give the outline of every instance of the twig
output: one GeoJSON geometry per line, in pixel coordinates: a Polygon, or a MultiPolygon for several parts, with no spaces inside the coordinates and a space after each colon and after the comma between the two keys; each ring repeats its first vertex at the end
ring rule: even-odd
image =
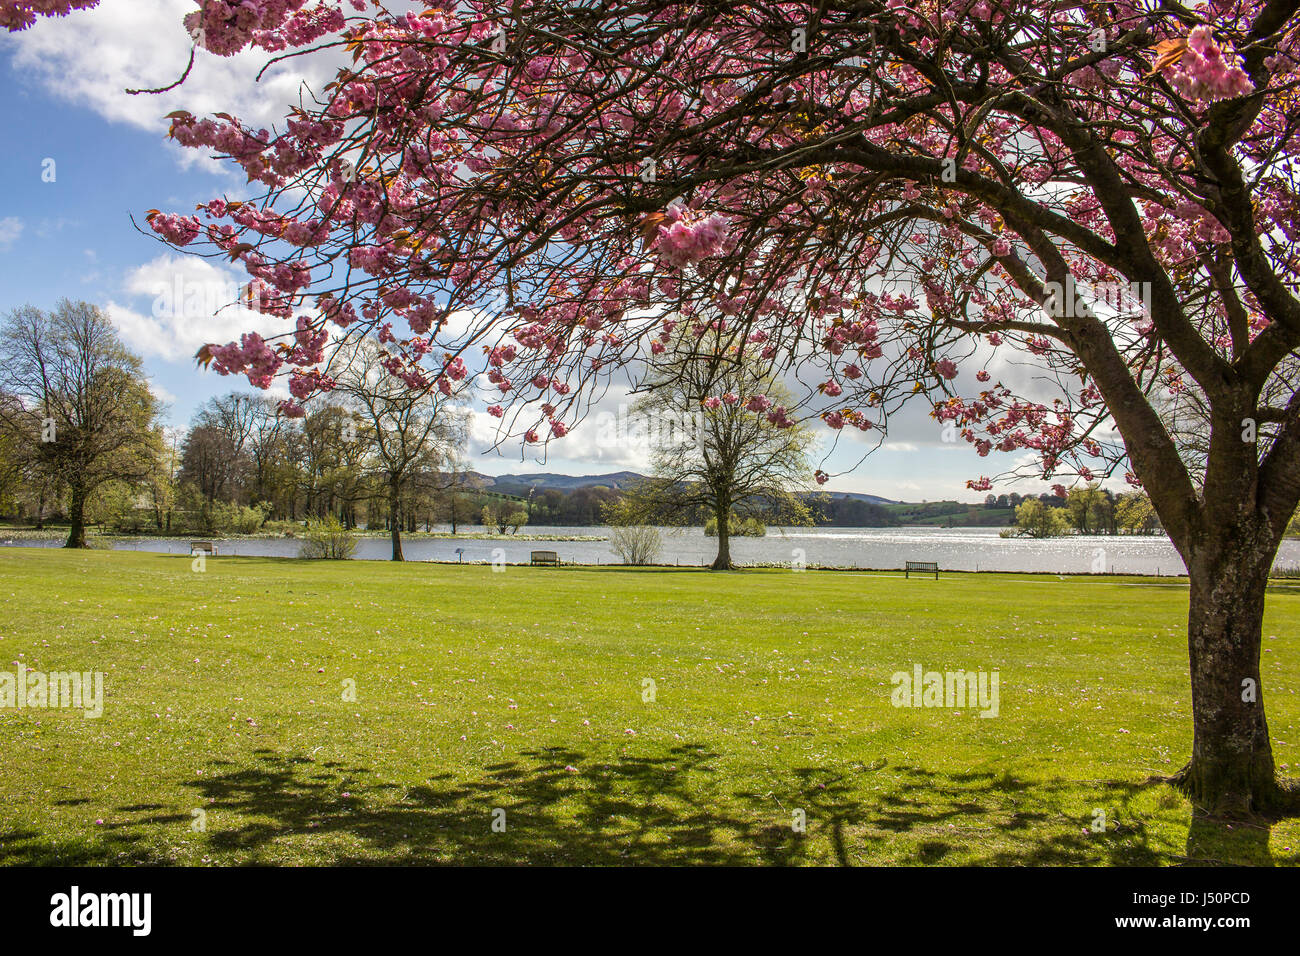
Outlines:
{"type": "Polygon", "coordinates": [[[142,89],[126,89],[125,92],[134,95],[143,93],[156,94],[169,91],[179,86],[186,80],[192,69],[195,59],[195,49],[192,45],[189,58],[189,61],[182,75],[170,85],[158,88],[142,89]]]}

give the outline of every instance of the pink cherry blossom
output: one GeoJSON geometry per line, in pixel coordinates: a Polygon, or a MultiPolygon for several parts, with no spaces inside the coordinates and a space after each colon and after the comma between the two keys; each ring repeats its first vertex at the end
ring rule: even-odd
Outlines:
{"type": "Polygon", "coordinates": [[[169,242],[179,246],[186,246],[195,239],[203,229],[202,225],[195,216],[182,217],[174,214],[159,214],[150,216],[148,221],[151,228],[169,242]]]}
{"type": "Polygon", "coordinates": [[[1246,95],[1254,90],[1254,85],[1239,64],[1239,59],[1230,46],[1219,45],[1209,26],[1198,26],[1192,30],[1187,39],[1186,48],[1177,64],[1166,69],[1171,85],[1190,101],[1207,104],[1218,100],[1246,95]]]}
{"type": "Polygon", "coordinates": [[[657,246],[660,258],[667,264],[675,268],[681,268],[722,252],[727,248],[728,219],[724,216],[715,212],[703,220],[689,221],[682,217],[679,206],[671,206],[668,215],[669,219],[675,219],[670,227],[659,226],[657,246]]]}

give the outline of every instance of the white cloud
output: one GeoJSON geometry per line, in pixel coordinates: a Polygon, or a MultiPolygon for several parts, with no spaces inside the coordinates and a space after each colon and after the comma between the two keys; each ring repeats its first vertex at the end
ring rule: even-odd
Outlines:
{"type": "Polygon", "coordinates": [[[178,400],[176,395],[168,389],[160,384],[154,378],[149,381],[150,389],[154,396],[161,402],[169,405],[173,404],[178,400]]]}
{"type": "MultiPolygon", "coordinates": [[[[647,471],[649,467],[652,443],[644,422],[630,415],[632,398],[625,388],[612,387],[593,403],[564,438],[553,438],[545,445],[522,446],[518,434],[505,438],[505,431],[519,432],[526,428],[536,428],[542,438],[548,437],[549,429],[545,422],[538,423],[539,409],[536,404],[520,407],[518,419],[513,418],[514,411],[509,408],[505,419],[497,419],[482,411],[476,411],[471,415],[470,448],[472,454],[514,458],[559,460],[572,465],[581,465],[594,471],[627,470],[647,471]]],[[[490,389],[484,378],[485,391],[490,389]]]]}
{"type": "Polygon", "coordinates": [[[35,235],[42,239],[51,238],[61,233],[65,228],[77,227],[82,224],[76,220],[60,217],[54,219],[48,218],[42,218],[35,228],[35,235]]]}
{"type": "Polygon", "coordinates": [[[0,251],[6,251],[15,244],[23,232],[24,226],[22,220],[16,217],[6,217],[0,220],[0,251]]]}
{"type": "MultiPolygon", "coordinates": [[[[158,88],[172,83],[182,75],[192,46],[181,20],[196,7],[192,0],[105,0],[97,7],[62,18],[46,19],[4,41],[12,48],[14,71],[39,83],[51,93],[94,111],[105,119],[156,132],[167,129],[166,113],[182,108],[201,116],[224,110],[253,125],[269,127],[284,117],[287,106],[298,101],[304,78],[318,91],[338,68],[337,57],[328,54],[294,58],[269,68],[259,81],[257,75],[271,57],[263,51],[247,51],[227,59],[198,50],[192,72],[181,87],[162,94],[127,94],[126,89],[158,88]]],[[[199,152],[175,148],[184,165],[200,159],[199,152]]]]}
{"type": "Polygon", "coordinates": [[[240,275],[197,257],[173,254],[165,254],[127,274],[123,288],[131,297],[148,297],[151,303],[147,314],[115,302],[109,302],[106,311],[130,347],[143,354],[171,361],[189,358],[205,343],[235,341],[242,332],[257,331],[265,336],[285,332],[292,326],[283,320],[231,305],[236,299],[242,281],[240,275]]]}

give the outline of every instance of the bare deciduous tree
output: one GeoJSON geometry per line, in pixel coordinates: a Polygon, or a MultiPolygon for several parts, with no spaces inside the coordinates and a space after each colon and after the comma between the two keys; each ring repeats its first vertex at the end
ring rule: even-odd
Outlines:
{"type": "Polygon", "coordinates": [[[413,388],[382,371],[373,353],[383,350],[370,341],[363,341],[353,351],[336,355],[336,390],[365,421],[365,434],[356,436],[370,446],[374,469],[382,476],[387,494],[393,561],[404,561],[401,541],[402,501],[422,479],[426,483],[441,481],[441,475],[458,473],[456,462],[459,449],[463,446],[467,427],[465,417],[456,407],[456,397],[430,388],[413,388]]]}
{"type": "Polygon", "coordinates": [[[651,364],[642,385],[646,391],[633,407],[633,417],[646,425],[652,446],[652,477],[630,491],[631,506],[648,521],[712,514],[717,522],[718,551],[711,568],[725,571],[733,567],[730,551],[731,515],[753,514],[799,524],[810,522],[809,509],[794,492],[809,489],[813,475],[807,461],[815,437],[806,425],[785,416],[793,401],[787,389],[773,376],[768,364],[732,345],[719,332],[689,327],[676,337],[673,347],[651,364]]]}
{"type": "Polygon", "coordinates": [[[159,409],[146,384],[141,360],[124,346],[109,319],[93,304],[61,300],[51,313],[26,305],[9,314],[0,333],[0,384],[18,400],[0,407],[0,421],[21,434],[37,436],[28,452],[45,472],[58,476],[67,486],[70,529],[66,547],[85,547],[85,507],[91,493],[111,480],[135,482],[147,477],[156,466],[160,437],[154,423],[159,409]]]}

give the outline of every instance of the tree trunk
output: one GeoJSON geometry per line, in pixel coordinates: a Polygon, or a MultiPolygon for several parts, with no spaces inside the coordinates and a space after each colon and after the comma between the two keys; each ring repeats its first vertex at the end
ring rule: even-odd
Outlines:
{"type": "Polygon", "coordinates": [[[730,532],[729,521],[730,509],[729,505],[724,509],[719,509],[716,514],[718,545],[717,555],[711,567],[712,570],[729,570],[733,568],[729,549],[730,539],[730,532]]]}
{"type": "Polygon", "coordinates": [[[1245,534],[1223,535],[1233,546],[1193,554],[1189,564],[1191,588],[1188,630],[1194,733],[1191,761],[1173,778],[1201,810],[1213,816],[1242,819],[1279,811],[1285,796],[1276,779],[1260,676],[1260,659],[1265,590],[1277,544],[1245,534]]]}
{"type": "Polygon", "coordinates": [[[389,523],[392,547],[392,561],[404,561],[401,540],[400,500],[399,486],[397,482],[390,480],[389,493],[390,517],[389,523]]]}
{"type": "Polygon", "coordinates": [[[84,511],[86,495],[85,491],[74,486],[71,490],[70,513],[70,529],[69,536],[65,544],[65,548],[87,548],[84,520],[84,511]]]}

